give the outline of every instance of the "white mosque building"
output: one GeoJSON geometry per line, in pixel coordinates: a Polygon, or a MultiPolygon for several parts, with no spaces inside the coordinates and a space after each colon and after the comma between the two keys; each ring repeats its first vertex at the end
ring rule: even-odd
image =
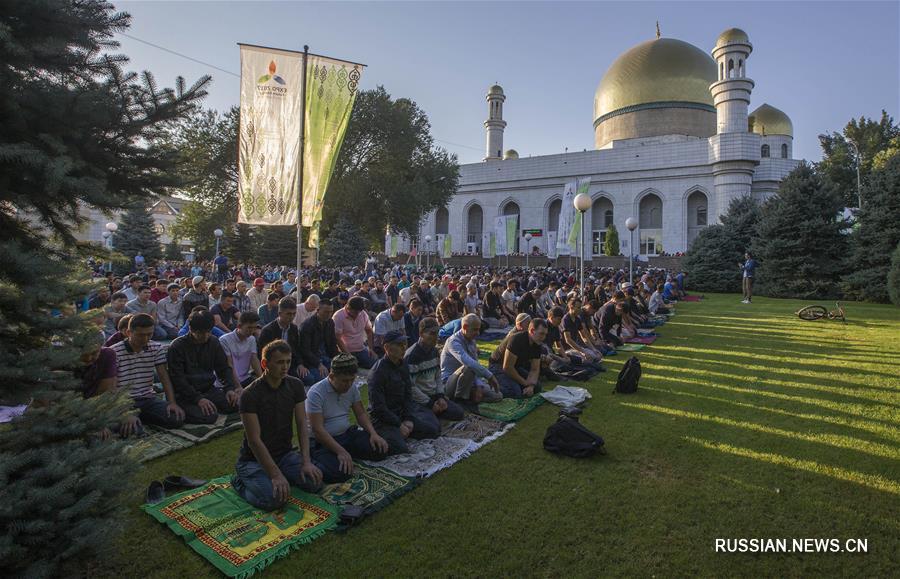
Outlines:
{"type": "Polygon", "coordinates": [[[483,162],[461,165],[458,191],[446,207],[433,212],[423,222],[421,237],[450,234],[453,253],[482,254],[483,233],[491,232],[496,216],[519,214],[518,251],[548,252],[548,232],[556,231],[565,183],[580,177],[590,177],[591,208],[584,214],[591,245],[584,247],[588,255],[602,255],[606,229],[613,223],[619,232],[621,253],[629,254],[626,219],[633,217],[640,223],[634,234],[635,254],[647,256],[685,251],[703,228],[718,221],[732,199],[747,195],[762,200],[775,193],[781,180],[800,162],[792,158],[792,122],[785,113],[765,103],[748,113],[755,83],[748,75],[752,46],[746,33],[734,27],[720,34],[710,55],[682,40],[659,37],[636,45],[615,60],[601,80],[594,97],[595,150],[524,158],[511,148],[504,151],[503,89],[495,84],[487,92],[486,153],[483,162]],[[533,235],[526,248],[525,233],[533,235]]]}

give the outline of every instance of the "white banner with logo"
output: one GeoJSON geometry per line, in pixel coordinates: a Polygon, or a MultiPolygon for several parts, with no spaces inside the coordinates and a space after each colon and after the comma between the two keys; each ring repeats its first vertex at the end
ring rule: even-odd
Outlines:
{"type": "Polygon", "coordinates": [[[577,185],[577,181],[570,181],[565,184],[558,224],[556,244],[557,255],[569,255],[575,250],[568,243],[568,235],[572,228],[575,218],[575,210],[573,202],[577,185]]]}
{"type": "Polygon", "coordinates": [[[557,248],[556,244],[557,240],[557,231],[547,231],[547,254],[549,258],[555,259],[557,256],[557,248]]]}
{"type": "Polygon", "coordinates": [[[481,248],[483,257],[488,259],[492,259],[496,255],[495,240],[494,242],[495,236],[491,233],[483,233],[482,236],[481,248]]]}
{"type": "Polygon", "coordinates": [[[241,62],[240,111],[240,132],[238,141],[238,191],[239,207],[238,222],[259,225],[296,225],[298,218],[298,177],[300,153],[301,113],[302,54],[242,45],[240,49],[241,62]]]}

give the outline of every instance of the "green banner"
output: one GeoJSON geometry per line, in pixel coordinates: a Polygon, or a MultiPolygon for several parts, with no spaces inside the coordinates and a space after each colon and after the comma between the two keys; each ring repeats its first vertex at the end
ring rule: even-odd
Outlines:
{"type": "Polygon", "coordinates": [[[452,253],[452,236],[449,234],[445,234],[443,241],[443,245],[441,257],[447,259],[451,257],[452,253]]]}
{"type": "Polygon", "coordinates": [[[513,248],[515,248],[518,229],[518,215],[513,215],[511,216],[506,216],[506,243],[507,255],[513,252],[513,248]]]}
{"type": "MultiPolygon", "coordinates": [[[[566,243],[574,250],[582,228],[583,213],[579,211],[576,211],[570,232],[566,243]]],[[[576,183],[576,187],[575,196],[583,193],[588,194],[591,181],[590,177],[579,178],[576,183]]]]}
{"type": "Polygon", "coordinates": [[[325,194],[344,138],[356,96],[361,73],[361,65],[310,55],[308,59],[307,69],[304,154],[302,224],[307,227],[321,220],[325,194]]]}
{"type": "Polygon", "coordinates": [[[320,240],[320,228],[321,222],[317,221],[311,229],[310,232],[308,244],[308,247],[314,249],[318,249],[320,240]]]}

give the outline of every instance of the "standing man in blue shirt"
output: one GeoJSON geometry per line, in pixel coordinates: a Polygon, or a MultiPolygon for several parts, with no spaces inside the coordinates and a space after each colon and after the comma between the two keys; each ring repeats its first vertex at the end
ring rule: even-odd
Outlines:
{"type": "Polygon", "coordinates": [[[757,263],[752,257],[751,253],[748,250],[745,254],[745,262],[742,264],[738,264],[742,271],[743,281],[743,298],[742,303],[748,304],[752,302],[752,292],[755,270],[757,263]]]}
{"type": "Polygon", "coordinates": [[[220,283],[224,283],[228,276],[228,260],[223,251],[219,251],[218,254],[214,260],[214,264],[216,267],[216,280],[220,283]]]}

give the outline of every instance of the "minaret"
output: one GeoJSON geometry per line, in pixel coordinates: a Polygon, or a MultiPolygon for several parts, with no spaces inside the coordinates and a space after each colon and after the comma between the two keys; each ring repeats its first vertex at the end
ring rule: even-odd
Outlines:
{"type": "Polygon", "coordinates": [[[730,200],[751,194],[752,180],[755,166],[759,164],[760,154],[760,137],[750,132],[748,125],[748,108],[754,83],[746,74],[746,62],[753,48],[746,33],[738,28],[731,28],[720,34],[712,53],[717,65],[718,80],[710,86],[717,115],[717,134],[710,138],[710,161],[713,165],[715,197],[715,216],[726,213],[730,200]]]}
{"type": "Polygon", "coordinates": [[[484,123],[486,130],[486,155],[483,161],[488,161],[501,160],[503,155],[503,133],[507,124],[502,117],[502,109],[505,98],[502,87],[496,84],[491,86],[486,97],[488,103],[489,111],[488,119],[484,123]]]}

